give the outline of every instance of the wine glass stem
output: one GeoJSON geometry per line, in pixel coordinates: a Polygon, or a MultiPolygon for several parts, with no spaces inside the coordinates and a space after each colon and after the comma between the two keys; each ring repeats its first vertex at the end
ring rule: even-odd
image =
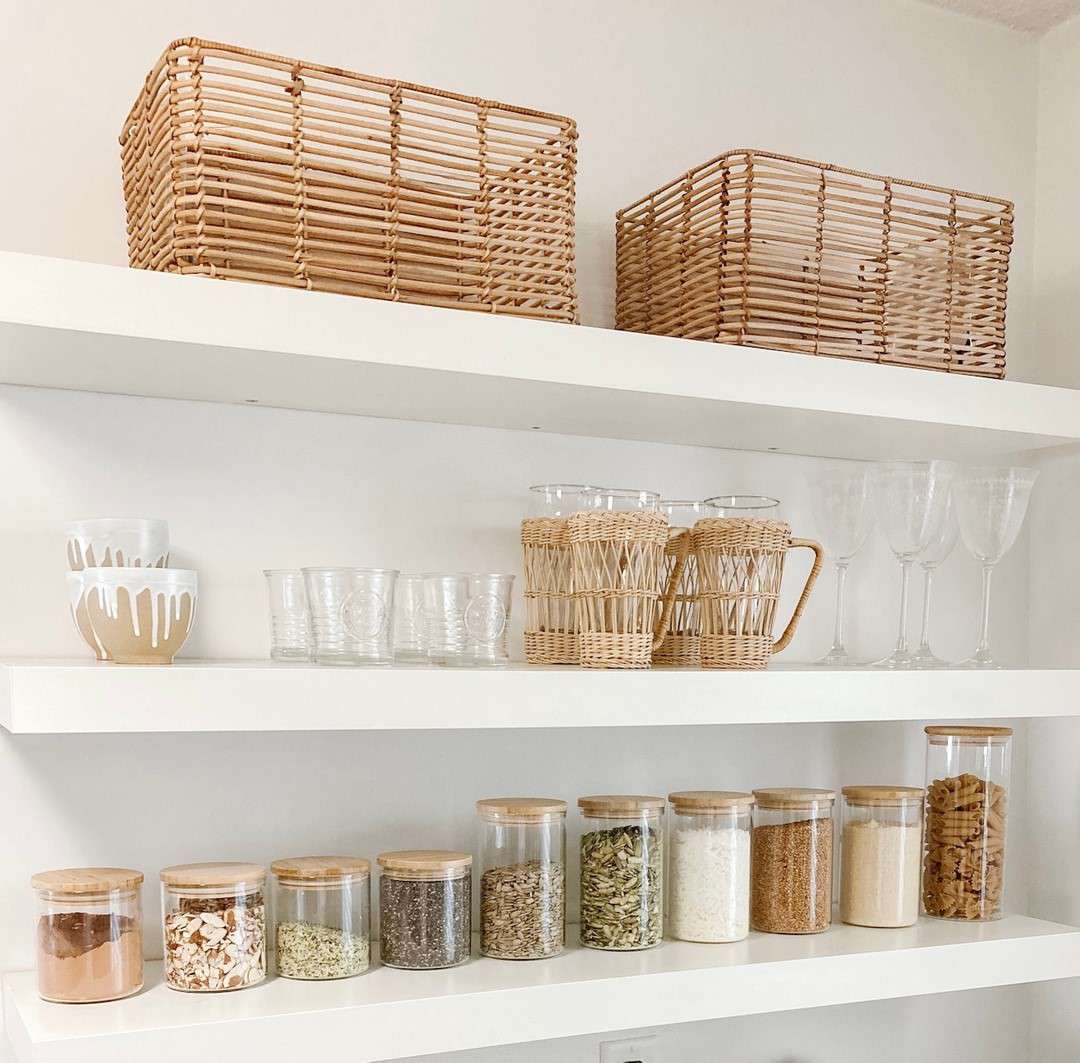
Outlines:
{"type": "Polygon", "coordinates": [[[993,570],[993,565],[984,565],[982,572],[982,593],[981,626],[979,645],[976,652],[980,655],[989,656],[990,595],[993,570]]]}
{"type": "Polygon", "coordinates": [[[836,561],[836,612],[832,653],[844,652],[844,633],[846,580],[849,561],[836,561]]]}
{"type": "Polygon", "coordinates": [[[896,649],[896,653],[907,653],[908,647],[906,632],[907,628],[910,573],[912,561],[904,558],[900,561],[901,573],[901,586],[900,607],[899,628],[896,649]]]}
{"type": "Polygon", "coordinates": [[[930,617],[933,571],[933,567],[924,567],[924,588],[920,645],[920,651],[926,654],[930,653],[928,638],[930,617]]]}

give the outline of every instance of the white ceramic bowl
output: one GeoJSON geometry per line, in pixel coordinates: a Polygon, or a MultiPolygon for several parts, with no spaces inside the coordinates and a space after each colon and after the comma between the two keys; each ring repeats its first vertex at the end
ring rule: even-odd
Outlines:
{"type": "Polygon", "coordinates": [[[186,640],[195,620],[197,600],[197,573],[190,570],[163,568],[102,567],[83,570],[83,600],[94,637],[112,661],[127,664],[170,664],[186,640]]]}
{"type": "Polygon", "coordinates": [[[166,521],[140,518],[103,518],[74,521],[67,525],[67,551],[69,568],[74,571],[95,567],[166,567],[169,559],[169,529],[166,521]]]}
{"type": "Polygon", "coordinates": [[[98,660],[109,660],[108,654],[95,635],[87,612],[84,588],[84,571],[70,571],[66,573],[70,608],[75,625],[80,635],[98,660]]]}

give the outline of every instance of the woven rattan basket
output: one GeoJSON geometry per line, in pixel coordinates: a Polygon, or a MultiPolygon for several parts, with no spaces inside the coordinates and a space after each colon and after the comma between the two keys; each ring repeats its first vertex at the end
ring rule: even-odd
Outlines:
{"type": "Polygon", "coordinates": [[[121,147],[130,264],[138,268],[237,279],[409,302],[572,322],[577,320],[574,254],[575,123],[567,118],[188,37],[171,44],[148,75],[122,130],[121,147]]]}
{"type": "Polygon", "coordinates": [[[706,162],[617,214],[617,325],[620,329],[997,377],[1005,376],[1005,324],[1008,264],[1013,235],[1013,205],[1008,201],[742,148],[706,162]]]}

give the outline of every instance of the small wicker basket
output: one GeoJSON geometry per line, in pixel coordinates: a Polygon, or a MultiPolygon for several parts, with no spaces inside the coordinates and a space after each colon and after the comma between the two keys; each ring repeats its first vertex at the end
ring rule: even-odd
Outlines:
{"type": "Polygon", "coordinates": [[[265,283],[575,323],[578,318],[574,256],[574,207],[577,131],[569,118],[189,37],[170,44],[148,75],[120,137],[130,263],[133,267],[265,283]]]}
{"type": "Polygon", "coordinates": [[[872,361],[1000,378],[1005,375],[1005,324],[1008,266],[1013,234],[1013,205],[1008,201],[755,150],[739,149],[714,158],[617,213],[617,329],[872,361]]]}

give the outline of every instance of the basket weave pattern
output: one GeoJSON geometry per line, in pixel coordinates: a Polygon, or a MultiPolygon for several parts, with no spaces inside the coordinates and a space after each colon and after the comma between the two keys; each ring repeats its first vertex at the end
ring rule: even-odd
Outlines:
{"type": "Polygon", "coordinates": [[[134,267],[573,322],[578,320],[574,257],[575,122],[567,118],[192,38],[173,42],[150,72],[120,136],[130,264],[134,267]]]}
{"type": "Polygon", "coordinates": [[[617,329],[912,366],[999,378],[1005,376],[1005,324],[1008,266],[1013,234],[1013,206],[1010,202],[758,151],[737,150],[703,164],[617,214],[617,329]]]}
{"type": "Polygon", "coordinates": [[[697,559],[701,621],[700,653],[702,667],[722,669],[765,669],[773,653],[785,648],[792,638],[821,567],[821,546],[806,540],[793,539],[789,525],[781,521],[737,518],[713,518],[697,521],[692,532],[693,552],[697,559]],[[814,550],[815,561],[793,615],[781,638],[774,642],[773,633],[787,550],[798,545],[814,550]]]}
{"type": "MultiPolygon", "coordinates": [[[[691,553],[687,558],[676,590],[667,635],[652,655],[653,666],[676,667],[698,667],[701,663],[700,643],[701,625],[698,592],[697,558],[691,553]]],[[[671,578],[679,558],[676,536],[689,529],[671,528],[665,549],[664,576],[665,586],[671,578]]]]}
{"type": "Polygon", "coordinates": [[[568,518],[562,517],[548,518],[525,518],[520,525],[523,553],[525,624],[524,638],[526,661],[536,664],[577,664],[580,660],[580,654],[573,597],[572,561],[568,518]]]}

